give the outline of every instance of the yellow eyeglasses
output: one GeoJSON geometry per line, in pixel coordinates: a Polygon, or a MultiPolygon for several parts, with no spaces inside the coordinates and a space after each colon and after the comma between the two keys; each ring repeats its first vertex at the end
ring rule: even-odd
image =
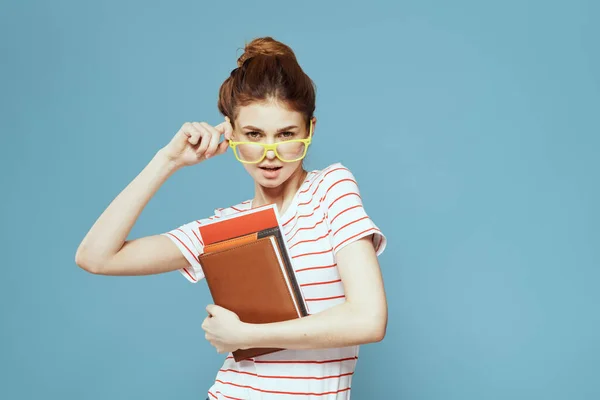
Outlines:
{"type": "Polygon", "coordinates": [[[308,139],[294,139],[270,144],[255,142],[236,142],[230,139],[229,144],[237,160],[243,163],[252,164],[260,163],[266,157],[267,151],[272,150],[278,159],[284,162],[294,162],[303,159],[312,140],[313,124],[311,119],[308,139]]]}

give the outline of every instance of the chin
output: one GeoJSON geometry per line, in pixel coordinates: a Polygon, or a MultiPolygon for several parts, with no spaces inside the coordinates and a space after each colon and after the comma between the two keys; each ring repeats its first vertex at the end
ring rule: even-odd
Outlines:
{"type": "Polygon", "coordinates": [[[275,188],[281,185],[284,181],[282,181],[276,180],[278,181],[270,180],[260,179],[256,181],[258,182],[260,186],[271,189],[275,188]]]}

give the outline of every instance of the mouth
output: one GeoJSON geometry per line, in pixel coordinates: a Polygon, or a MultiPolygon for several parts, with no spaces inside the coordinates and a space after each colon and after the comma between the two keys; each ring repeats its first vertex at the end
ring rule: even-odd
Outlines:
{"type": "Polygon", "coordinates": [[[258,168],[262,171],[261,175],[266,179],[270,180],[277,179],[280,174],[280,170],[283,168],[280,166],[262,166],[258,168]]]}
{"type": "Polygon", "coordinates": [[[264,166],[259,168],[266,171],[276,171],[282,168],[281,166],[264,166]]]}

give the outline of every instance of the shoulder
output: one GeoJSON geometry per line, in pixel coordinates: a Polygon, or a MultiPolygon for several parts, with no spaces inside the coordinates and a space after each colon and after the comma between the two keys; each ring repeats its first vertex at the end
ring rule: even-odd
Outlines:
{"type": "Polygon", "coordinates": [[[319,182],[318,187],[318,191],[320,195],[321,201],[326,201],[332,195],[338,194],[339,195],[350,192],[357,192],[358,190],[356,179],[350,169],[340,162],[338,162],[328,166],[319,172],[315,179],[319,182]]]}
{"type": "Polygon", "coordinates": [[[350,169],[340,162],[336,162],[321,170],[320,175],[324,178],[329,177],[330,181],[332,176],[335,179],[337,177],[343,177],[349,175],[353,175],[350,169]]]}
{"type": "Polygon", "coordinates": [[[309,177],[306,183],[309,183],[311,187],[317,186],[317,192],[323,187],[329,187],[334,183],[341,179],[345,179],[350,178],[354,180],[354,177],[352,173],[349,168],[348,168],[340,162],[336,162],[320,170],[314,170],[310,171],[309,177]]]}
{"type": "Polygon", "coordinates": [[[341,181],[350,180],[356,183],[355,177],[350,169],[346,166],[340,162],[332,164],[320,171],[319,175],[317,179],[323,182],[322,183],[321,187],[328,188],[332,186],[341,181]]]}

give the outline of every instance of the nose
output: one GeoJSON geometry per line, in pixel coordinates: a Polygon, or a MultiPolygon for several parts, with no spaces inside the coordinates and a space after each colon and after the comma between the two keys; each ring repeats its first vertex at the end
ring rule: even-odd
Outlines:
{"type": "Polygon", "coordinates": [[[270,160],[272,160],[276,158],[275,152],[272,150],[268,150],[266,154],[266,158],[270,160]]]}

